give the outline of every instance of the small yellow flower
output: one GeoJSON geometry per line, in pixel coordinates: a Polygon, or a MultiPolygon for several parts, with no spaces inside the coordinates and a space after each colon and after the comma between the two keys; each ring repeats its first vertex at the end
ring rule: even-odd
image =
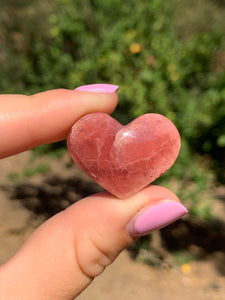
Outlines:
{"type": "Polygon", "coordinates": [[[58,36],[59,32],[59,28],[55,26],[52,26],[49,31],[49,32],[52,38],[53,36],[53,38],[57,36],[58,36]]]}
{"type": "Polygon", "coordinates": [[[134,43],[130,45],[129,49],[132,54],[136,54],[141,52],[142,48],[142,46],[138,43],[134,43]]]}
{"type": "Polygon", "coordinates": [[[172,63],[170,63],[167,68],[170,73],[171,71],[171,73],[176,71],[176,65],[172,63]]]}
{"type": "Polygon", "coordinates": [[[179,78],[179,74],[176,72],[172,72],[170,75],[170,79],[173,81],[177,81],[179,78]]]}
{"type": "Polygon", "coordinates": [[[181,268],[182,272],[185,274],[187,274],[191,272],[191,268],[190,264],[186,263],[182,265],[181,268]]]}
{"type": "Polygon", "coordinates": [[[175,64],[171,63],[167,66],[167,69],[170,74],[170,79],[173,81],[177,81],[179,78],[180,77],[178,71],[177,73],[177,68],[175,64]]]}

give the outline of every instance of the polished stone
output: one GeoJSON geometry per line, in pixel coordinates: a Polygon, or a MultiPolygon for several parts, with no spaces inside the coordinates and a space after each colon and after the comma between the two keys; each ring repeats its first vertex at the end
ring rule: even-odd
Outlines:
{"type": "Polygon", "coordinates": [[[143,115],[124,126],[107,114],[103,113],[94,113],[83,116],[73,126],[68,136],[67,142],[69,151],[73,159],[79,167],[104,188],[119,198],[125,198],[134,194],[152,182],[172,166],[178,155],[180,148],[180,137],[178,131],[172,122],[162,115],[156,114],[147,114],[143,115]]]}

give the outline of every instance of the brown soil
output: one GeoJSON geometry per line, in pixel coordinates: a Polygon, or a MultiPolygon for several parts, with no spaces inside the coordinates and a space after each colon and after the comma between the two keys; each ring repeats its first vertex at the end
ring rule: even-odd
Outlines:
{"type": "MultiPolygon", "coordinates": [[[[161,233],[163,240],[158,233],[152,235],[151,251],[143,250],[137,254],[134,247],[131,251],[124,251],[116,261],[81,295],[76,299],[83,300],[139,299],[184,300],[188,299],[199,300],[225,300],[225,240],[224,236],[225,194],[225,187],[220,187],[214,190],[215,197],[214,206],[216,217],[210,227],[192,220],[186,220],[173,226],[168,230],[161,233]],[[187,251],[187,240],[189,252],[197,253],[197,259],[192,261],[185,265],[180,266],[173,263],[173,257],[169,252],[174,250],[174,244],[175,236],[179,247],[187,251]],[[144,258],[150,265],[131,259],[135,254],[140,260],[144,258]],[[162,240],[166,243],[168,251],[161,247],[162,240]]],[[[54,158],[42,158],[30,163],[30,153],[26,152],[0,161],[1,174],[0,175],[0,264],[9,259],[36,227],[40,225],[44,220],[82,197],[101,189],[79,171],[71,162],[66,153],[61,160],[54,158]],[[36,167],[47,163],[51,167],[51,171],[46,174],[38,174],[31,177],[27,177],[36,167]],[[27,175],[22,175],[25,169],[27,175]],[[10,174],[11,180],[7,179],[10,174]],[[18,172],[19,176],[14,174],[18,172]]]]}

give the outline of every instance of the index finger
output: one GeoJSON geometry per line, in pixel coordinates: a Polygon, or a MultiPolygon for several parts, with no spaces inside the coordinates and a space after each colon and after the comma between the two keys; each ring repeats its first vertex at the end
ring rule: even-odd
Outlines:
{"type": "Polygon", "coordinates": [[[31,96],[19,95],[0,95],[0,135],[1,139],[0,154],[0,159],[29,149],[38,145],[50,143],[65,139],[69,130],[75,121],[85,114],[95,112],[102,112],[111,113],[116,107],[118,99],[115,88],[105,92],[104,89],[99,92],[61,89],[52,90],[35,94],[31,96]]]}

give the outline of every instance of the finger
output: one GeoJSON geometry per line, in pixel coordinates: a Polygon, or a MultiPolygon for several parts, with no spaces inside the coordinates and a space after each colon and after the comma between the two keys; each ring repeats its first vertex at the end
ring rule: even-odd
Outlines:
{"type": "Polygon", "coordinates": [[[0,133],[1,141],[0,158],[21,152],[41,144],[52,143],[64,139],[75,121],[85,114],[95,112],[102,112],[111,113],[115,108],[117,104],[117,95],[115,92],[118,87],[113,85],[91,85],[84,89],[73,90],[59,89],[47,91],[30,96],[18,95],[0,95],[0,133]],[[93,90],[93,86],[103,86],[102,90],[93,90]],[[91,92],[88,90],[92,86],[91,92]]]}
{"type": "MultiPolygon", "coordinates": [[[[0,288],[4,299],[73,299],[78,295],[90,284],[92,280],[104,270],[118,255],[123,250],[136,238],[130,231],[128,226],[138,211],[149,205],[156,207],[170,198],[171,203],[183,208],[182,214],[180,213],[179,218],[186,213],[185,209],[179,202],[178,198],[171,192],[164,188],[155,186],[150,186],[133,196],[124,200],[118,199],[107,193],[103,193],[88,197],[76,203],[64,211],[45,222],[29,239],[9,262],[1,267],[0,272],[0,288]]],[[[171,222],[175,220],[174,215],[170,220],[171,222]]],[[[170,210],[167,215],[173,214],[170,210]]],[[[161,218],[160,213],[157,218],[161,218]]]]}

